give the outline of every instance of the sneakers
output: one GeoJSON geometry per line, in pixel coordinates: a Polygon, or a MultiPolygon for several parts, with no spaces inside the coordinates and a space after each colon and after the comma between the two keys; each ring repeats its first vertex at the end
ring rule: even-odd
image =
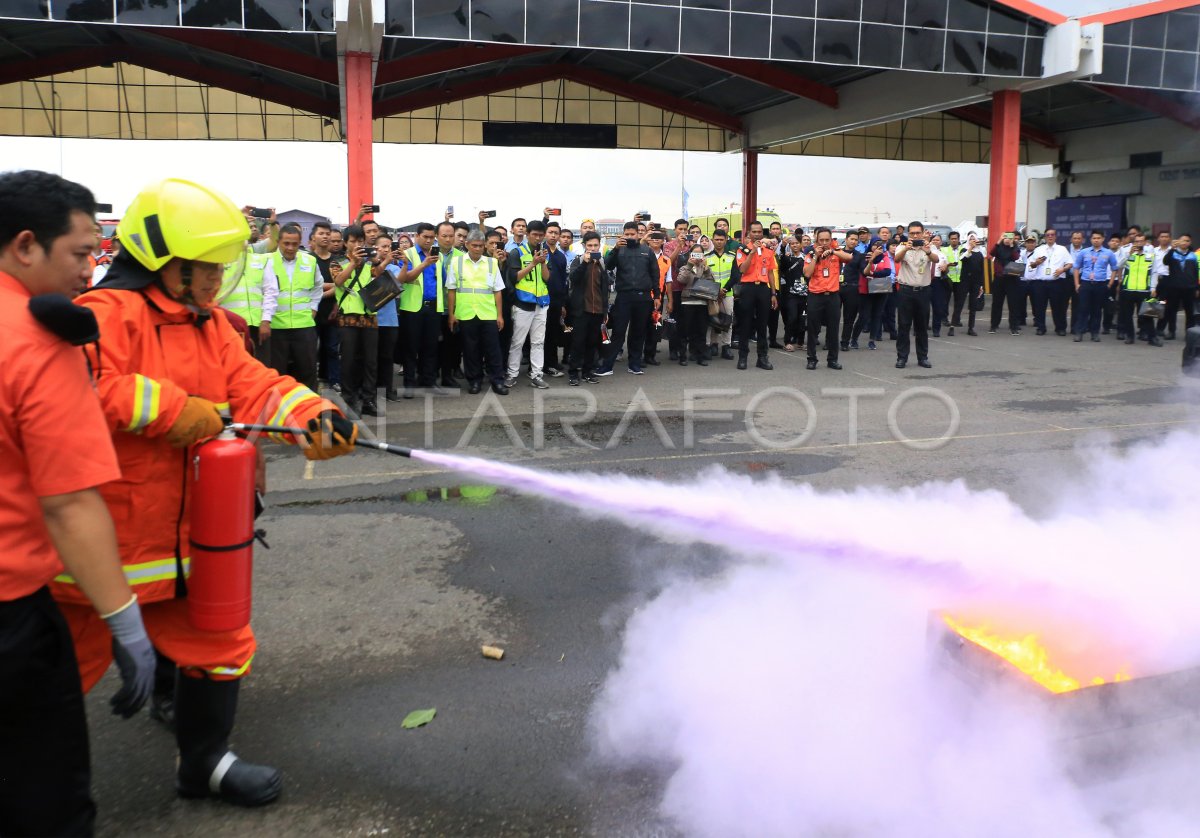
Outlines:
{"type": "Polygon", "coordinates": [[[748,365],[747,358],[743,356],[738,358],[737,363],[737,370],[746,370],[748,365]]]}
{"type": "Polygon", "coordinates": [[[592,384],[599,383],[599,379],[596,374],[588,374],[583,376],[583,381],[592,384]]]}
{"type": "Polygon", "coordinates": [[[530,378],[530,386],[536,389],[550,389],[549,386],[542,377],[530,378]]]}
{"type": "Polygon", "coordinates": [[[609,376],[613,375],[613,371],[610,367],[605,369],[598,369],[594,372],[593,377],[600,377],[609,376]]]}
{"type": "Polygon", "coordinates": [[[859,350],[860,348],[859,344],[858,344],[857,340],[852,340],[849,344],[849,350],[859,350]]]}
{"type": "Polygon", "coordinates": [[[516,377],[507,377],[504,381],[504,386],[508,388],[513,388],[516,384],[516,377]]]}
{"type": "Polygon", "coordinates": [[[826,366],[830,369],[837,370],[842,370],[843,368],[839,361],[828,361],[826,366]]]}
{"type": "Polygon", "coordinates": [[[868,343],[868,350],[876,350],[877,348],[876,344],[874,340],[870,340],[868,343]]]}
{"type": "Polygon", "coordinates": [[[644,370],[639,367],[631,367],[633,366],[627,368],[627,372],[634,375],[644,375],[644,370]]]}
{"type": "Polygon", "coordinates": [[[499,383],[492,383],[491,387],[492,391],[498,395],[504,396],[509,394],[510,390],[505,384],[499,383]]]}
{"type": "Polygon", "coordinates": [[[580,386],[580,378],[575,375],[571,375],[568,380],[568,385],[575,387],[580,386]]]}
{"type": "Polygon", "coordinates": [[[562,370],[551,366],[544,369],[545,374],[551,377],[561,377],[565,374],[562,370]]]}

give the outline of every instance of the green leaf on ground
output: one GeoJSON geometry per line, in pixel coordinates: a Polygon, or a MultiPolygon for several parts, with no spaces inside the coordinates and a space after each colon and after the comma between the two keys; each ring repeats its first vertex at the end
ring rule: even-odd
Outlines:
{"type": "Polygon", "coordinates": [[[402,728],[407,729],[414,729],[425,725],[432,721],[436,715],[436,708],[428,708],[430,709],[415,710],[409,713],[402,721],[402,728]]]}

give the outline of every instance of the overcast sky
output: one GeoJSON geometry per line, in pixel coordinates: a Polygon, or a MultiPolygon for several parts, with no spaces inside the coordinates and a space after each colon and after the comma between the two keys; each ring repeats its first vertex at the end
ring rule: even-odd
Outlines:
{"type": "MultiPolygon", "coordinates": [[[[622,150],[528,149],[419,145],[375,144],[375,202],[381,206],[380,221],[391,226],[441,218],[447,204],[454,204],[458,218],[473,220],[480,209],[496,209],[503,224],[515,216],[535,216],[546,206],[562,207],[564,221],[576,227],[582,218],[631,217],[636,210],[649,210],[655,219],[671,221],[681,212],[681,185],[686,185],[692,217],[717,212],[740,199],[741,155],[622,150]]],[[[4,168],[40,168],[86,184],[119,215],[143,185],[170,175],[195,180],[226,192],[236,203],[308,210],[340,221],[347,217],[345,146],[336,143],[112,140],[85,140],[0,137],[0,159],[4,168]]],[[[988,167],[979,165],[914,163],[762,154],[760,158],[759,207],[776,209],[786,222],[838,224],[923,220],[957,226],[987,212],[988,167]]],[[[1017,220],[1026,218],[1027,178],[1049,174],[1049,166],[1020,169],[1017,220]]]]}

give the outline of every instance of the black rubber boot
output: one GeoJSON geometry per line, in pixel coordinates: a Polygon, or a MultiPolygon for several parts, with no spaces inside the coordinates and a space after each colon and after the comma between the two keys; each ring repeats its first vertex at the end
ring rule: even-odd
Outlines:
{"type": "Polygon", "coordinates": [[[173,732],[175,728],[175,705],[176,683],[178,675],[177,669],[173,661],[160,653],[155,649],[156,665],[150,711],[150,717],[161,723],[173,732]]]}
{"type": "Polygon", "coordinates": [[[203,678],[179,677],[176,695],[176,735],[180,753],[180,760],[176,783],[178,795],[187,798],[217,797],[231,804],[250,807],[267,804],[278,798],[282,789],[282,778],[279,771],[269,766],[257,765],[240,760],[229,750],[228,739],[233,727],[236,712],[239,680],[216,681],[203,678]]]}

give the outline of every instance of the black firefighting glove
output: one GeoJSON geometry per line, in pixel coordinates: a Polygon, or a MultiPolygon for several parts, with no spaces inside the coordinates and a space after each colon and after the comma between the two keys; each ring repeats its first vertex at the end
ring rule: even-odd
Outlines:
{"type": "Polygon", "coordinates": [[[317,418],[312,419],[308,422],[304,448],[305,456],[311,460],[324,460],[350,453],[354,447],[358,432],[358,426],[341,414],[333,411],[326,411],[317,418]]]}

